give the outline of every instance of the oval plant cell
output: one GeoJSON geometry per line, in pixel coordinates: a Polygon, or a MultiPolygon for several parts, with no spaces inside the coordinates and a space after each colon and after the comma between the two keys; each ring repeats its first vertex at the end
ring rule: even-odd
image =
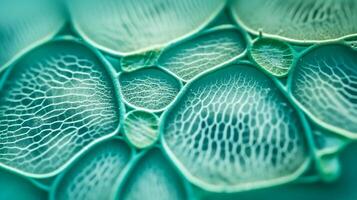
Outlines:
{"type": "Polygon", "coordinates": [[[126,181],[119,192],[119,199],[128,200],[140,200],[144,199],[151,200],[175,200],[188,199],[187,193],[182,178],[166,159],[164,157],[160,151],[153,149],[148,152],[136,165],[128,176],[126,181]]]}
{"type": "Polygon", "coordinates": [[[352,138],[357,138],[357,52],[348,46],[340,44],[329,44],[311,48],[300,57],[290,77],[289,84],[289,90],[299,106],[306,112],[309,117],[320,125],[330,130],[352,138]]]}
{"type": "Polygon", "coordinates": [[[3,85],[0,86],[0,164],[17,172],[34,177],[46,177],[54,175],[60,171],[87,148],[96,142],[117,133],[121,121],[120,116],[123,111],[117,97],[118,83],[113,81],[109,67],[92,51],[82,44],[71,40],[63,39],[50,42],[36,48],[19,59],[15,64],[10,67],[3,85]]]}
{"type": "Polygon", "coordinates": [[[262,69],[275,76],[279,77],[287,75],[291,67],[294,58],[293,54],[292,49],[288,44],[281,42],[277,40],[261,38],[254,42],[250,50],[250,54],[253,59],[262,69]]]}
{"type": "Polygon", "coordinates": [[[129,105],[133,107],[153,112],[160,111],[166,108],[176,97],[181,88],[181,84],[176,78],[162,70],[158,68],[154,67],[146,68],[127,73],[121,73],[119,77],[120,84],[121,88],[120,87],[123,100],[129,105]]]}
{"type": "Polygon", "coordinates": [[[316,0],[312,1],[300,0],[286,0],[283,2],[279,0],[253,0],[249,1],[241,0],[234,0],[230,6],[231,12],[236,21],[246,29],[255,34],[262,32],[264,35],[278,38],[294,42],[303,43],[308,42],[308,43],[339,39],[347,36],[357,34],[357,1],[353,0],[316,0]]]}
{"type": "Polygon", "coordinates": [[[183,80],[188,81],[201,73],[213,68],[221,66],[241,56],[245,51],[247,44],[245,37],[240,31],[233,27],[225,25],[220,27],[213,28],[196,37],[173,46],[165,50],[159,58],[158,63],[161,67],[165,68],[173,73],[183,80]]]}
{"type": "Polygon", "coordinates": [[[298,177],[305,169],[309,162],[309,150],[304,133],[304,125],[298,114],[280,90],[276,86],[272,80],[253,66],[249,64],[242,63],[228,66],[210,72],[196,79],[187,85],[173,105],[163,115],[160,127],[162,143],[169,156],[191,182],[209,191],[222,192],[234,192],[270,186],[291,181],[298,177]]]}
{"type": "Polygon", "coordinates": [[[151,113],[143,111],[137,110],[135,110],[128,113],[125,118],[124,125],[124,129],[125,135],[129,142],[134,146],[141,149],[141,148],[145,148],[150,146],[156,142],[158,138],[158,126],[159,120],[157,116],[151,113]]]}
{"type": "Polygon", "coordinates": [[[30,0],[26,1],[20,0],[2,0],[0,3],[0,71],[6,67],[19,55],[30,48],[35,44],[51,38],[62,28],[65,22],[65,18],[58,5],[55,1],[45,0],[30,0]]]}
{"type": "Polygon", "coordinates": [[[177,41],[198,31],[210,22],[225,6],[226,0],[195,0],[197,1],[185,0],[176,1],[166,0],[147,1],[145,0],[124,0],[120,1],[114,0],[74,0],[68,2],[74,26],[78,33],[87,41],[94,46],[112,54],[125,56],[154,49],[163,47],[170,43],[177,41]]]}
{"type": "Polygon", "coordinates": [[[103,199],[108,199],[115,194],[116,189],[115,186],[117,181],[123,170],[129,161],[131,156],[131,150],[127,144],[115,138],[114,140],[106,141],[97,145],[97,146],[84,155],[81,159],[74,163],[68,171],[64,174],[63,178],[57,180],[58,182],[52,195],[52,199],[64,200],[73,199],[90,199],[94,200],[103,199]]]}

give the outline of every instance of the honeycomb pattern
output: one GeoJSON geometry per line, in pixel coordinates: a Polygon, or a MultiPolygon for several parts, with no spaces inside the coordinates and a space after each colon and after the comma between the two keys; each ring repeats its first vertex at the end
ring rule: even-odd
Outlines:
{"type": "Polygon", "coordinates": [[[357,138],[357,66],[357,53],[347,46],[335,44],[323,46],[311,50],[300,58],[292,75],[291,80],[290,91],[294,97],[308,114],[316,121],[333,131],[352,137],[357,138]]]}
{"type": "Polygon", "coordinates": [[[158,61],[159,65],[167,69],[175,74],[184,81],[188,81],[203,72],[228,62],[242,55],[247,45],[244,36],[237,29],[230,26],[223,26],[206,32],[199,36],[169,48],[163,52],[158,61]]]}
{"type": "Polygon", "coordinates": [[[189,199],[265,199],[270,196],[279,199],[357,199],[354,185],[355,177],[353,152],[341,153],[357,140],[357,76],[356,72],[357,26],[357,0],[273,0],[269,1],[257,0],[179,0],[135,0],[78,0],[64,1],[42,0],[1,0],[0,8],[0,199],[34,199],[38,200],[77,199],[146,199],[150,200],[189,199]],[[347,165],[339,164],[342,155],[349,155],[347,165]]]}
{"type": "Polygon", "coordinates": [[[92,144],[97,140],[114,134],[119,124],[119,107],[111,78],[103,65],[93,53],[78,43],[66,41],[56,41],[40,47],[25,56],[14,65],[0,91],[0,163],[32,176],[39,176],[57,172],[87,146],[92,144]]]}
{"type": "Polygon", "coordinates": [[[151,199],[154,200],[174,200],[187,199],[187,193],[185,189],[182,181],[177,173],[172,166],[168,164],[167,160],[163,157],[162,153],[155,149],[147,153],[139,162],[133,170],[129,175],[128,181],[124,184],[122,194],[118,199],[131,200],[151,199]]]}
{"type": "Polygon", "coordinates": [[[145,68],[129,73],[123,73],[119,76],[121,87],[121,92],[124,100],[129,104],[140,109],[145,109],[151,111],[159,111],[163,109],[169,105],[175,98],[181,87],[180,83],[176,79],[165,72],[157,68],[145,68]]]}
{"type": "Polygon", "coordinates": [[[62,180],[59,181],[59,185],[56,187],[55,198],[60,200],[77,199],[86,199],[90,200],[105,199],[109,199],[112,193],[115,188],[115,184],[124,168],[130,159],[130,148],[123,142],[116,140],[104,142],[89,152],[82,158],[78,162],[78,164],[73,166],[65,175],[62,180]]]}
{"type": "Polygon", "coordinates": [[[307,148],[302,127],[297,114],[291,105],[274,85],[270,79],[254,68],[246,64],[240,64],[226,67],[201,77],[190,84],[175,103],[165,114],[162,123],[162,134],[165,149],[170,152],[170,156],[181,166],[188,177],[197,184],[207,187],[213,190],[229,190],[253,187],[264,184],[264,181],[284,181],[281,177],[289,177],[299,172],[308,157],[307,148]]]}

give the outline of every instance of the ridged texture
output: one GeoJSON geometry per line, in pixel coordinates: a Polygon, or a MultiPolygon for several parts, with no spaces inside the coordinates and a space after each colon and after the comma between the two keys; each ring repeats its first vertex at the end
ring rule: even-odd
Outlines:
{"type": "Polygon", "coordinates": [[[22,51],[29,48],[33,44],[46,39],[49,39],[55,35],[65,23],[65,18],[61,12],[61,10],[54,1],[44,0],[2,0],[0,3],[0,70],[17,56],[22,51]]]}
{"type": "Polygon", "coordinates": [[[294,57],[291,49],[288,45],[277,40],[267,39],[259,39],[255,41],[251,48],[251,55],[253,59],[258,65],[269,73],[275,76],[281,77],[287,75],[291,67],[294,57]]]}
{"type": "Polygon", "coordinates": [[[93,200],[104,199],[102,200],[109,199],[113,195],[116,189],[115,184],[124,167],[125,167],[129,160],[131,154],[130,149],[126,143],[116,140],[105,142],[100,144],[87,153],[86,155],[73,165],[71,169],[67,172],[56,189],[54,197],[59,200],[80,199],[93,200]]]}
{"type": "Polygon", "coordinates": [[[283,2],[280,0],[253,0],[249,1],[241,0],[233,0],[231,7],[234,17],[247,29],[257,34],[259,31],[272,36],[277,36],[288,40],[302,42],[315,42],[340,38],[348,35],[357,33],[357,1],[353,0],[286,0],[283,2]]]}
{"type": "Polygon", "coordinates": [[[12,68],[0,92],[0,163],[30,176],[44,176],[55,173],[67,163],[82,150],[101,138],[114,134],[119,125],[119,108],[113,83],[102,62],[97,58],[95,54],[82,45],[75,42],[65,41],[55,41],[39,47],[22,57],[12,68]]]}
{"type": "Polygon", "coordinates": [[[128,200],[140,200],[144,199],[149,200],[175,200],[188,199],[181,177],[177,173],[174,169],[158,150],[154,149],[147,153],[144,158],[137,163],[136,166],[130,174],[127,181],[122,189],[121,194],[119,199],[128,200]]]}
{"type": "Polygon", "coordinates": [[[125,118],[124,125],[124,129],[126,137],[131,144],[138,148],[144,148],[149,146],[153,144],[158,138],[158,125],[159,121],[158,117],[151,113],[142,111],[135,110],[127,114],[125,118]]]}
{"type": "Polygon", "coordinates": [[[119,78],[121,87],[121,91],[123,99],[128,103],[133,106],[141,109],[145,109],[151,111],[159,111],[163,109],[169,105],[175,98],[181,87],[179,81],[169,74],[157,68],[154,67],[150,68],[146,68],[135,71],[128,73],[122,73],[119,78]]]}
{"type": "Polygon", "coordinates": [[[321,125],[335,132],[338,132],[352,137],[357,138],[357,53],[347,46],[334,44],[317,47],[311,50],[300,58],[296,65],[292,74],[291,81],[289,89],[293,96],[308,115],[321,125]]]}
{"type": "Polygon", "coordinates": [[[236,28],[230,28],[212,29],[212,30],[194,38],[179,44],[171,47],[163,52],[158,61],[159,65],[167,69],[175,74],[183,80],[187,81],[207,70],[217,67],[234,59],[241,55],[244,51],[247,45],[244,37],[236,28]]]}
{"type": "Polygon", "coordinates": [[[165,149],[189,180],[206,189],[214,191],[236,191],[272,185],[289,181],[295,178],[303,169],[308,158],[307,147],[304,136],[304,131],[298,115],[289,102],[271,80],[258,70],[247,64],[239,64],[222,68],[196,79],[187,86],[175,102],[174,106],[165,112],[162,118],[161,129],[162,139],[165,149]]]}
{"type": "Polygon", "coordinates": [[[131,54],[162,47],[172,42],[187,36],[199,30],[211,20],[222,9],[226,2],[225,0],[182,0],[178,1],[164,0],[146,1],[148,0],[124,0],[120,1],[114,0],[75,0],[68,1],[73,22],[75,27],[82,37],[98,48],[114,54],[123,55],[131,54]]]}

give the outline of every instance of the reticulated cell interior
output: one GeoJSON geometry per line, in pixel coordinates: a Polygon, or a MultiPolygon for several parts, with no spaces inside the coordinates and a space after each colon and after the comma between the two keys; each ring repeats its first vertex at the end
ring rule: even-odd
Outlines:
{"type": "Polygon", "coordinates": [[[249,64],[238,64],[222,68],[199,77],[185,87],[173,106],[164,113],[160,126],[163,145],[171,158],[190,181],[206,189],[214,191],[237,191],[252,188],[256,188],[286,182],[295,178],[305,166],[308,158],[308,154],[303,127],[299,117],[289,102],[281,92],[267,76],[249,64]]]}
{"type": "Polygon", "coordinates": [[[153,149],[148,152],[135,166],[128,176],[128,178],[121,190],[118,199],[129,200],[139,200],[143,199],[154,200],[165,200],[169,199],[175,200],[188,199],[187,193],[181,176],[179,176],[175,170],[159,150],[153,149]]]}
{"type": "Polygon", "coordinates": [[[0,89],[0,163],[10,168],[30,176],[46,176],[57,172],[63,168],[84,149],[96,141],[114,134],[118,128],[119,124],[120,109],[113,82],[106,68],[93,52],[77,42],[62,40],[48,43],[33,50],[24,56],[13,65],[3,85],[0,89]]]}
{"type": "Polygon", "coordinates": [[[300,0],[285,0],[283,3],[279,0],[253,0],[249,1],[241,0],[232,1],[231,9],[233,16],[237,21],[240,24],[251,32],[258,34],[261,30],[263,34],[280,38],[285,40],[303,43],[310,42],[316,42],[330,40],[335,40],[339,38],[357,33],[357,23],[355,23],[357,19],[357,1],[353,0],[316,0],[312,1],[300,0]]]}
{"type": "Polygon", "coordinates": [[[183,80],[188,81],[203,72],[231,61],[244,53],[247,43],[241,32],[235,28],[229,26],[227,27],[222,26],[219,28],[214,28],[202,34],[191,39],[170,47],[163,52],[159,58],[158,63],[161,66],[169,70],[183,80]]]}
{"type": "Polygon", "coordinates": [[[160,69],[153,67],[145,68],[128,73],[124,73],[120,74],[119,78],[121,87],[121,93],[123,98],[125,102],[134,107],[141,109],[145,109],[151,111],[158,111],[162,110],[166,107],[176,98],[177,94],[180,90],[181,84],[176,78],[160,69]]]}
{"type": "Polygon", "coordinates": [[[292,50],[288,45],[284,43],[277,40],[261,38],[254,42],[251,48],[250,54],[253,59],[258,65],[269,73],[273,75],[278,77],[287,75],[291,67],[294,58],[292,50]]]}
{"type": "Polygon", "coordinates": [[[318,123],[331,130],[353,137],[357,137],[357,60],[357,52],[348,46],[337,44],[330,44],[317,47],[309,51],[300,58],[292,71],[289,89],[291,93],[304,110],[310,116],[318,123]]]}
{"type": "Polygon", "coordinates": [[[126,143],[116,139],[108,141],[99,144],[88,152],[85,155],[72,165],[68,172],[65,172],[64,176],[60,181],[55,190],[54,199],[64,200],[71,199],[90,199],[94,200],[103,199],[108,199],[112,196],[116,189],[115,184],[119,177],[123,169],[129,161],[131,156],[131,151],[129,147],[126,143]]]}
{"type": "Polygon", "coordinates": [[[124,129],[125,135],[129,142],[133,145],[138,148],[144,148],[150,146],[156,142],[159,136],[158,127],[159,120],[157,116],[151,113],[143,111],[136,110],[127,114],[124,121],[124,129]]]}

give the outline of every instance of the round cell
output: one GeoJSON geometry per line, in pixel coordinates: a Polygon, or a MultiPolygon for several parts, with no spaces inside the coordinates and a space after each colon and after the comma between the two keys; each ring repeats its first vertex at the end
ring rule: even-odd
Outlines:
{"type": "Polygon", "coordinates": [[[124,127],[125,135],[129,142],[134,146],[141,149],[141,148],[145,148],[150,146],[156,142],[158,138],[158,122],[159,120],[157,116],[148,112],[135,110],[135,111],[130,112],[126,115],[124,123],[124,127]]]}
{"type": "Polygon", "coordinates": [[[173,1],[169,0],[158,0],[154,1],[140,0],[124,0],[120,1],[114,0],[74,0],[67,1],[74,26],[79,35],[92,45],[111,54],[125,56],[143,52],[154,49],[160,48],[189,36],[199,31],[211,21],[225,6],[227,0],[198,0],[194,1],[188,0],[173,1]]]}
{"type": "Polygon", "coordinates": [[[69,170],[64,175],[55,186],[55,190],[52,199],[64,200],[73,199],[86,199],[90,200],[107,199],[114,195],[116,190],[115,186],[118,179],[125,166],[129,162],[131,155],[131,151],[127,144],[119,140],[115,139],[114,140],[106,141],[98,145],[85,154],[82,158],[73,164],[69,170]]]}
{"type": "Polygon", "coordinates": [[[332,131],[348,137],[357,139],[357,67],[357,53],[350,46],[342,44],[328,44],[324,45],[320,45],[311,48],[300,57],[294,67],[290,77],[288,87],[289,91],[301,109],[314,121],[318,124],[332,131]]]}
{"type": "Polygon", "coordinates": [[[119,77],[120,84],[122,97],[125,102],[132,107],[152,112],[157,112],[165,109],[176,97],[181,88],[181,84],[175,77],[160,69],[155,67],[151,67],[149,68],[142,68],[142,69],[127,73],[121,73],[119,77]]]}
{"type": "Polygon", "coordinates": [[[260,38],[254,42],[251,48],[250,54],[253,59],[262,69],[275,76],[280,77],[287,75],[291,67],[294,58],[293,54],[292,49],[288,44],[276,40],[270,39],[260,38]]]}
{"type": "Polygon", "coordinates": [[[143,199],[152,200],[175,200],[188,199],[187,193],[181,176],[177,172],[164,157],[160,151],[153,149],[148,152],[136,165],[132,171],[128,176],[126,181],[119,192],[118,199],[129,200],[139,200],[143,199]]]}
{"type": "Polygon", "coordinates": [[[47,177],[57,174],[86,149],[98,141],[116,134],[121,123],[120,117],[123,110],[117,94],[119,84],[113,80],[111,73],[111,67],[101,60],[100,55],[91,50],[86,46],[74,40],[68,39],[60,39],[42,45],[34,49],[19,59],[9,70],[5,75],[5,80],[0,88],[0,165],[28,176],[37,177],[47,177]]]}
{"type": "Polygon", "coordinates": [[[191,39],[174,45],[163,51],[158,60],[158,65],[170,71],[176,75],[181,79],[185,81],[188,81],[192,79],[196,76],[208,70],[221,66],[234,60],[243,55],[247,46],[246,38],[239,30],[229,25],[224,25],[210,29],[191,39]]]}
{"type": "Polygon", "coordinates": [[[340,38],[357,34],[357,28],[357,1],[353,0],[315,0],[311,1],[307,0],[286,0],[283,2],[280,0],[253,0],[249,1],[241,0],[233,0],[230,5],[230,9],[234,19],[247,30],[255,34],[261,33],[266,36],[282,39],[288,41],[299,43],[311,43],[332,40],[336,40],[340,38]]]}
{"type": "Polygon", "coordinates": [[[304,132],[304,125],[299,115],[282,92],[269,77],[247,62],[223,67],[201,76],[188,84],[172,106],[164,112],[160,126],[161,141],[168,155],[172,160],[191,182],[207,190],[219,192],[233,192],[270,186],[291,181],[298,177],[305,169],[310,159],[309,151],[304,132]]]}

